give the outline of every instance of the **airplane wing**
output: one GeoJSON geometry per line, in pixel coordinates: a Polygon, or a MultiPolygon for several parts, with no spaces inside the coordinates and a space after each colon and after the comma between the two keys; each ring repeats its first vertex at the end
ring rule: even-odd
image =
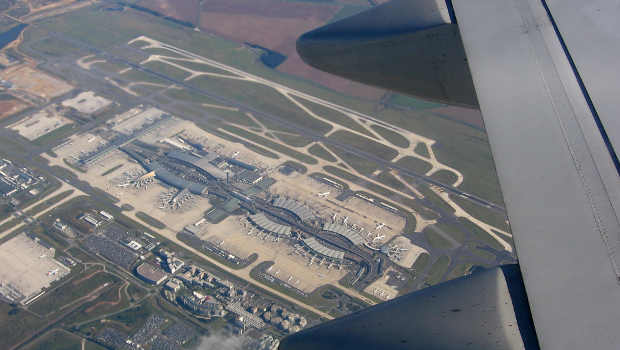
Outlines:
{"type": "Polygon", "coordinates": [[[620,72],[616,61],[620,55],[620,6],[615,0],[396,0],[306,34],[298,42],[298,50],[306,62],[318,68],[356,80],[425,98],[458,105],[479,106],[482,112],[513,233],[519,267],[503,267],[441,284],[321,325],[285,338],[280,349],[559,349],[620,349],[618,326],[620,322],[620,182],[620,164],[616,150],[620,150],[620,72]]]}

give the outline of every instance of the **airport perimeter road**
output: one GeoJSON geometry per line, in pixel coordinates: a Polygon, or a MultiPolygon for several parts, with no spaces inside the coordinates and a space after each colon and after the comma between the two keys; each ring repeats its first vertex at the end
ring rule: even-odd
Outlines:
{"type": "MultiPolygon", "coordinates": [[[[300,307],[310,311],[328,320],[334,319],[334,317],[310,305],[304,303],[299,300],[278,291],[255,280],[250,276],[249,271],[255,265],[253,264],[241,270],[234,270],[225,265],[220,263],[198,250],[188,245],[177,238],[176,233],[169,229],[161,230],[150,226],[151,229],[167,239],[198,256],[228,273],[244,280],[251,284],[256,286],[266,291],[300,307]]],[[[124,214],[139,222],[144,222],[136,217],[134,210],[130,213],[126,213],[124,214]]]]}

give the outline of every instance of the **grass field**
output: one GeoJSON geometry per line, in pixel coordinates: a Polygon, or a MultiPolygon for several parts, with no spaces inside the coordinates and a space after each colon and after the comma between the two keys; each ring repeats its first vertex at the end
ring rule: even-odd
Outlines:
{"type": "Polygon", "coordinates": [[[330,162],[335,162],[338,160],[322,146],[320,144],[316,144],[312,146],[308,149],[309,153],[317,157],[330,162]]]}
{"type": "Polygon", "coordinates": [[[136,216],[137,217],[145,223],[151,226],[155,227],[159,229],[163,229],[166,228],[166,225],[160,221],[147,214],[143,212],[138,212],[137,211],[136,216]]]}
{"type": "Polygon", "coordinates": [[[415,153],[421,156],[426,157],[430,157],[430,155],[428,151],[428,147],[425,143],[421,142],[420,142],[415,146],[414,151],[415,153]]]}
{"type": "Polygon", "coordinates": [[[73,133],[75,128],[76,128],[76,124],[72,123],[71,124],[67,124],[44,135],[32,141],[35,144],[41,146],[50,145],[64,138],[69,137],[73,133]]]}
{"type": "Polygon", "coordinates": [[[463,209],[470,214],[486,223],[487,223],[500,229],[509,232],[509,226],[506,221],[507,219],[506,214],[498,212],[492,209],[486,208],[468,200],[463,199],[457,196],[451,196],[451,199],[456,203],[463,209]]]}
{"type": "Polygon", "coordinates": [[[7,349],[28,337],[47,322],[47,320],[38,317],[29,312],[14,307],[4,302],[0,302],[0,334],[1,344],[3,348],[7,349]]]}
{"type": "Polygon", "coordinates": [[[377,176],[377,180],[385,185],[397,190],[406,191],[406,187],[405,186],[400,180],[396,178],[388,171],[383,171],[377,176]]]}
{"type": "Polygon", "coordinates": [[[38,204],[26,212],[26,215],[33,216],[39,213],[53,205],[72,194],[75,190],[68,190],[60,193],[38,204]]]}
{"type": "Polygon", "coordinates": [[[435,180],[441,183],[446,185],[450,185],[454,184],[457,180],[458,179],[456,175],[452,172],[447,170],[439,170],[431,175],[430,177],[435,180]]]}
{"type": "Polygon", "coordinates": [[[151,299],[147,299],[146,301],[138,306],[114,315],[108,318],[109,319],[114,321],[119,322],[126,326],[130,333],[138,329],[155,310],[151,299]]]}
{"type": "MultiPolygon", "coordinates": [[[[203,106],[204,110],[211,114],[219,117],[223,120],[230,123],[239,124],[240,126],[244,126],[252,128],[260,128],[260,126],[247,116],[242,113],[238,111],[230,110],[208,107],[209,106],[203,106]]],[[[215,101],[211,104],[220,104],[215,101]]]]}
{"type": "Polygon", "coordinates": [[[82,262],[87,263],[92,262],[96,262],[100,261],[100,260],[87,253],[83,250],[77,247],[72,247],[66,250],[66,252],[75,258],[82,262]]]}
{"type": "Polygon", "coordinates": [[[431,267],[429,271],[428,276],[425,282],[429,284],[429,285],[433,285],[437,284],[441,282],[450,264],[450,259],[447,255],[443,255],[436,260],[431,267]]]}
{"type": "MultiPolygon", "coordinates": [[[[492,248],[500,251],[504,250],[503,246],[499,243],[494,238],[474,224],[468,220],[464,218],[458,218],[458,220],[465,228],[473,233],[479,243],[486,245],[492,248]]],[[[499,236],[503,237],[502,235],[499,236]]]]}
{"type": "Polygon", "coordinates": [[[338,147],[333,146],[328,144],[326,147],[345,162],[347,166],[349,166],[354,169],[361,174],[369,176],[377,170],[379,169],[379,165],[375,162],[364,157],[359,156],[345,151],[338,147]]]}
{"type": "Polygon", "coordinates": [[[61,330],[56,330],[51,332],[47,333],[40,337],[31,345],[25,348],[31,350],[81,350],[81,338],[79,337],[61,330]]]}
{"type": "Polygon", "coordinates": [[[394,163],[399,166],[417,174],[424,174],[433,168],[431,164],[423,160],[413,157],[409,156],[405,156],[394,163]]]}
{"type": "Polygon", "coordinates": [[[309,156],[304,153],[298,152],[290,148],[284,146],[261,136],[256,135],[242,129],[229,125],[225,125],[221,128],[242,137],[255,142],[269,149],[279,152],[295,159],[301,162],[312,165],[318,163],[318,161],[312,157],[309,156]]]}
{"type": "Polygon", "coordinates": [[[283,142],[290,146],[295,147],[304,147],[308,145],[313,141],[312,139],[298,134],[282,133],[274,132],[275,136],[283,142]]]}
{"type": "Polygon", "coordinates": [[[424,235],[431,246],[436,249],[449,249],[454,248],[450,241],[447,240],[437,233],[433,227],[434,226],[430,226],[425,228],[423,232],[424,235]]]}
{"type": "Polygon", "coordinates": [[[405,137],[398,133],[394,131],[390,130],[378,125],[373,125],[372,128],[384,138],[395,146],[402,148],[408,148],[410,145],[409,141],[405,137]]]}
{"type": "Polygon", "coordinates": [[[362,151],[375,156],[381,159],[388,161],[396,157],[399,153],[395,149],[391,148],[367,138],[359,136],[350,132],[342,130],[338,130],[330,135],[329,138],[335,141],[348,144],[362,151]]]}
{"type": "Polygon", "coordinates": [[[100,316],[117,312],[129,306],[129,302],[124,292],[125,284],[123,283],[116,283],[112,287],[107,289],[96,299],[92,301],[89,301],[82,305],[69,316],[64,319],[64,323],[68,325],[82,323],[86,321],[100,317],[100,316]],[[119,300],[119,294],[121,298],[119,300]]]}
{"type": "Polygon", "coordinates": [[[88,269],[65,283],[61,286],[47,293],[31,305],[30,309],[34,312],[41,315],[46,315],[62,311],[68,304],[72,303],[85,296],[107,283],[112,284],[117,283],[121,280],[114,276],[104,272],[99,272],[86,279],[81,280],[96,271],[92,269],[88,269]]]}
{"type": "Polygon", "coordinates": [[[53,57],[57,58],[62,57],[69,55],[73,55],[77,57],[85,55],[85,52],[79,48],[64,41],[52,37],[48,37],[41,40],[37,41],[33,47],[42,54],[49,57],[53,57]]]}
{"type": "Polygon", "coordinates": [[[217,129],[213,128],[213,123],[207,124],[198,122],[197,125],[210,133],[229,141],[241,144],[248,149],[252,151],[267,157],[274,159],[279,159],[280,157],[279,155],[270,151],[265,148],[254,145],[247,142],[241,139],[222,132],[217,129]]]}
{"type": "Polygon", "coordinates": [[[435,139],[437,143],[433,146],[434,152],[438,160],[462,172],[465,179],[460,188],[465,191],[473,193],[483,198],[499,204],[503,203],[492,156],[486,135],[481,131],[471,127],[435,116],[421,111],[400,111],[392,109],[384,109],[376,114],[376,117],[385,121],[402,127],[413,132],[435,139]]]}
{"type": "Polygon", "coordinates": [[[417,272],[420,272],[424,270],[430,261],[430,255],[426,253],[421,253],[414,263],[411,269],[417,272]]]}
{"type": "MultiPolygon", "coordinates": [[[[321,134],[325,133],[331,129],[330,125],[312,117],[305,112],[272,88],[251,82],[213,78],[202,76],[188,81],[189,85],[214,93],[219,96],[235,100],[252,107],[259,111],[269,114],[321,134]]],[[[291,131],[277,121],[257,115],[255,117],[259,119],[266,127],[272,130],[291,131]]]]}
{"type": "Polygon", "coordinates": [[[458,265],[450,272],[446,278],[446,280],[449,280],[464,276],[465,275],[469,273],[469,272],[473,266],[473,264],[468,263],[464,263],[458,265]]]}
{"type": "Polygon", "coordinates": [[[332,122],[367,135],[370,137],[375,137],[371,133],[360,124],[350,117],[342,113],[337,111],[318,104],[301,98],[297,98],[297,100],[309,109],[315,114],[328,120],[332,122]]]}
{"type": "Polygon", "coordinates": [[[132,69],[120,75],[123,79],[127,79],[131,82],[144,82],[156,84],[168,85],[171,83],[168,81],[151,74],[141,71],[134,69],[132,69]]]}

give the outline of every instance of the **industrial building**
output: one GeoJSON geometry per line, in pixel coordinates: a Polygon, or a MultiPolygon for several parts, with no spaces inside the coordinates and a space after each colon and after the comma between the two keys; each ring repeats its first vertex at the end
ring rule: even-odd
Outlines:
{"type": "Polygon", "coordinates": [[[149,263],[143,263],[136,268],[137,275],[146,281],[154,285],[159,285],[167,279],[168,275],[164,271],[157,267],[149,263]]]}
{"type": "Polygon", "coordinates": [[[280,208],[284,209],[294,214],[300,219],[304,221],[312,219],[315,217],[311,210],[308,206],[293,199],[283,197],[279,197],[273,201],[273,205],[280,208]]]}
{"type": "Polygon", "coordinates": [[[325,246],[320,243],[313,237],[309,237],[304,239],[303,240],[304,245],[309,249],[314,252],[331,260],[341,262],[344,258],[344,252],[332,249],[325,246]]]}
{"type": "Polygon", "coordinates": [[[364,240],[359,234],[355,232],[350,230],[344,225],[336,223],[327,223],[323,225],[323,230],[337,234],[342,236],[355,245],[359,245],[363,244],[364,240]]]}
{"type": "Polygon", "coordinates": [[[275,222],[266,217],[265,213],[259,213],[254,215],[249,216],[249,220],[250,220],[260,228],[266,231],[271,232],[280,236],[287,236],[287,237],[291,236],[291,227],[286,225],[282,225],[275,222]]]}

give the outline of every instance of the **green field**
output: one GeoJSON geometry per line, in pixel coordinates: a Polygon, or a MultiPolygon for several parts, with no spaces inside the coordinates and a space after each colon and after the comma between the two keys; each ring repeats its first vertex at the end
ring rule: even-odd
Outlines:
{"type": "MultiPolygon", "coordinates": [[[[190,85],[226,98],[238,101],[244,104],[252,107],[260,111],[294,124],[311,130],[322,135],[331,129],[330,125],[317,119],[312,117],[274,89],[257,83],[226,79],[201,76],[186,82],[190,85]]],[[[258,114],[254,116],[261,121],[265,127],[275,131],[281,131],[290,132],[290,128],[288,128],[279,121],[274,119],[263,117],[258,114]]]]}
{"type": "MultiPolygon", "coordinates": [[[[209,113],[219,117],[224,121],[231,123],[238,124],[241,126],[260,129],[259,125],[247,116],[241,112],[204,106],[202,108],[209,113]]],[[[221,105],[216,101],[208,103],[210,104],[221,105]]]]}
{"type": "Polygon", "coordinates": [[[377,180],[382,183],[394,189],[402,191],[407,192],[407,188],[400,180],[395,177],[388,171],[383,171],[377,176],[377,180]]]}
{"type": "Polygon", "coordinates": [[[335,110],[313,102],[300,98],[296,98],[298,102],[302,103],[305,107],[309,109],[315,114],[334,123],[335,123],[355,131],[365,134],[370,137],[376,137],[359,123],[352,118],[340,112],[335,110]]]}
{"type": "Polygon", "coordinates": [[[486,134],[474,128],[435,116],[429,113],[400,111],[391,109],[385,109],[374,115],[378,118],[416,133],[436,140],[438,142],[432,147],[438,160],[458,170],[463,174],[465,179],[460,189],[469,192],[496,203],[503,203],[493,161],[486,134]]]}
{"type": "Polygon", "coordinates": [[[47,322],[47,320],[38,317],[29,312],[10,305],[4,302],[0,302],[0,334],[1,344],[3,348],[8,349],[13,345],[24,340],[47,322]]]}
{"type": "MultiPolygon", "coordinates": [[[[479,243],[486,245],[492,248],[500,251],[504,250],[503,246],[494,238],[486,232],[481,229],[470,221],[464,218],[458,218],[459,221],[465,228],[473,233],[479,243]]],[[[498,235],[501,237],[506,237],[502,235],[498,235]]],[[[508,241],[511,242],[511,240],[508,241]]]]}
{"type": "Polygon", "coordinates": [[[332,154],[327,151],[324,147],[317,143],[309,148],[308,151],[311,154],[317,157],[330,162],[336,162],[337,160],[332,154]]]}
{"type": "Polygon", "coordinates": [[[435,180],[443,184],[451,186],[452,185],[456,182],[458,178],[457,177],[454,173],[448,170],[439,170],[431,175],[430,177],[435,180]]]}
{"type": "Polygon", "coordinates": [[[400,167],[417,174],[424,174],[432,169],[432,165],[428,162],[414,157],[409,156],[405,156],[394,163],[400,167]]]}
{"type": "Polygon", "coordinates": [[[52,37],[48,37],[38,41],[32,46],[41,54],[50,57],[56,57],[54,58],[63,57],[69,55],[73,55],[79,57],[85,55],[85,52],[79,48],[65,41],[61,40],[52,37]]]}
{"type": "Polygon", "coordinates": [[[31,216],[35,215],[54,205],[63,199],[71,195],[75,190],[67,190],[52,197],[38,204],[32,208],[28,210],[25,214],[31,216]]]}
{"type": "Polygon", "coordinates": [[[414,149],[414,152],[419,155],[425,157],[430,158],[430,155],[428,150],[428,146],[423,142],[418,142],[420,143],[417,143],[414,149]]]}
{"type": "Polygon", "coordinates": [[[455,279],[456,278],[461,277],[468,274],[473,266],[473,264],[467,263],[463,263],[465,264],[460,264],[455,267],[448,275],[446,279],[447,280],[455,279]]]}
{"type": "Polygon", "coordinates": [[[132,69],[120,75],[122,78],[127,80],[131,82],[144,82],[148,83],[165,85],[167,86],[171,84],[168,80],[165,80],[154,75],[136,69],[132,69]]]}
{"type": "Polygon", "coordinates": [[[506,214],[497,211],[493,209],[487,208],[479,205],[471,201],[464,199],[460,197],[451,195],[451,199],[467,212],[476,218],[488,224],[498,228],[505,231],[510,232],[508,225],[507,220],[506,214]]]}
{"type": "Polygon", "coordinates": [[[209,125],[201,123],[197,123],[197,125],[210,133],[229,141],[241,144],[248,149],[261,155],[274,159],[279,159],[280,157],[279,155],[270,151],[265,148],[257,146],[237,137],[222,132],[216,128],[215,129],[211,122],[209,125]]]}
{"type": "MultiPolygon", "coordinates": [[[[31,305],[30,309],[37,314],[44,315],[60,312],[71,303],[75,302],[107,283],[112,284],[117,283],[121,280],[114,276],[104,272],[98,272],[91,277],[84,280],[79,280],[94,272],[94,269],[89,269],[76,276],[59,287],[47,293],[31,305]]],[[[112,288],[110,286],[102,288],[112,288]]]]}
{"type": "Polygon", "coordinates": [[[161,229],[165,229],[166,225],[160,221],[147,214],[143,212],[136,212],[136,217],[143,221],[145,223],[156,228],[161,229]]]}
{"type": "Polygon", "coordinates": [[[383,160],[388,161],[394,158],[398,155],[398,151],[392,148],[376,142],[370,139],[343,130],[339,130],[329,135],[329,138],[335,141],[348,144],[362,151],[377,157],[383,160]]]}
{"type": "Polygon", "coordinates": [[[73,123],[69,124],[66,124],[30,142],[40,146],[50,145],[64,138],[68,137],[73,134],[76,127],[77,126],[73,123]]]}
{"type": "Polygon", "coordinates": [[[421,253],[414,263],[411,269],[419,273],[423,271],[426,267],[430,261],[430,255],[426,253],[421,253]]]}
{"type": "Polygon", "coordinates": [[[309,156],[304,153],[299,152],[270,140],[264,137],[253,134],[245,130],[235,127],[231,125],[225,125],[221,128],[234,134],[252,141],[261,145],[271,150],[279,152],[295,159],[301,162],[312,165],[318,163],[318,161],[312,157],[309,156]]]}
{"type": "Polygon", "coordinates": [[[410,146],[410,142],[403,136],[397,132],[383,127],[378,125],[373,125],[372,128],[384,138],[395,146],[402,148],[407,148],[410,146]]]}
{"type": "Polygon", "coordinates": [[[369,176],[377,170],[379,169],[379,164],[364,157],[359,156],[345,151],[338,147],[327,144],[326,147],[345,162],[347,166],[349,166],[354,169],[361,174],[369,176]]]}
{"type": "Polygon", "coordinates": [[[31,350],[81,350],[81,338],[61,330],[57,330],[46,334],[38,338],[32,345],[27,347],[26,349],[31,350]]]}
{"type": "Polygon", "coordinates": [[[435,231],[434,224],[424,229],[423,233],[426,238],[428,242],[433,248],[438,249],[450,249],[454,248],[451,242],[447,240],[435,231]]]}
{"type": "Polygon", "coordinates": [[[96,299],[92,301],[89,301],[82,305],[69,316],[64,319],[64,323],[69,325],[82,323],[100,317],[100,316],[117,312],[129,306],[129,302],[124,292],[125,284],[121,283],[117,283],[111,288],[109,288],[96,299]],[[121,296],[119,301],[119,295],[121,296]]]}
{"type": "Polygon", "coordinates": [[[290,146],[299,148],[304,147],[308,145],[314,141],[312,139],[298,134],[285,133],[277,132],[272,133],[280,140],[290,146]]]}
{"type": "Polygon", "coordinates": [[[439,283],[442,281],[443,277],[447,271],[450,264],[450,259],[447,255],[443,255],[436,260],[431,267],[429,271],[428,276],[425,282],[430,285],[434,285],[439,283]]]}

